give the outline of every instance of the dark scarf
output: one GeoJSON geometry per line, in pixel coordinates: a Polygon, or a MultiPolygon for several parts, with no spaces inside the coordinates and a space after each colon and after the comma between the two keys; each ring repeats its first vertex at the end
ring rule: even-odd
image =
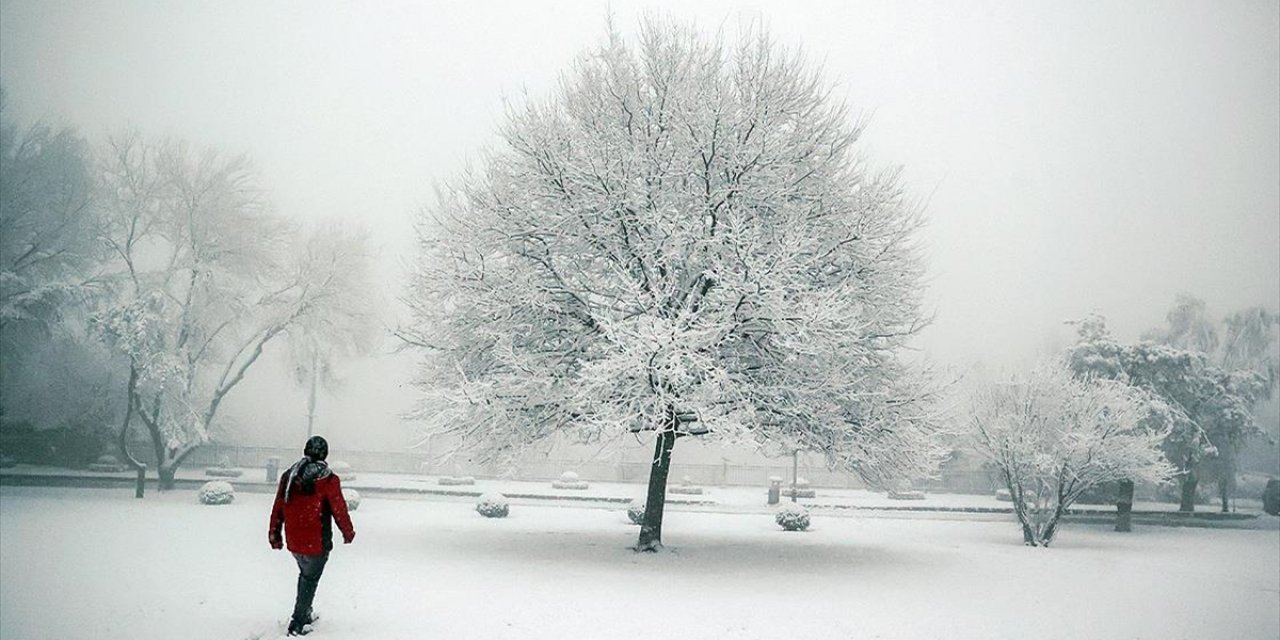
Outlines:
{"type": "Polygon", "coordinates": [[[303,457],[291,466],[289,473],[289,479],[285,491],[285,501],[288,502],[294,483],[299,482],[303,495],[310,495],[314,493],[316,481],[332,474],[325,461],[317,461],[307,457],[303,457]]]}

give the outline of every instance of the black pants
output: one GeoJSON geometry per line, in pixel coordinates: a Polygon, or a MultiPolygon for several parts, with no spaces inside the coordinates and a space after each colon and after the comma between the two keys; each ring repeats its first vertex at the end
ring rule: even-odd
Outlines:
{"type": "Polygon", "coordinates": [[[328,551],[320,555],[309,555],[293,554],[299,569],[295,605],[292,616],[292,622],[300,624],[310,621],[312,604],[318,584],[328,558],[328,551]]]}

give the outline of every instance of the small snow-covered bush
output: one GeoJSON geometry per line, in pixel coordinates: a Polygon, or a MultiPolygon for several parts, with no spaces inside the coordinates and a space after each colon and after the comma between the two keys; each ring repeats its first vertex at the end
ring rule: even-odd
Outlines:
{"type": "Polygon", "coordinates": [[[700,495],[704,492],[702,487],[695,486],[689,476],[684,476],[681,484],[668,487],[668,492],[676,494],[700,495]]]}
{"type": "Polygon", "coordinates": [[[795,479],[794,488],[789,484],[784,485],[781,489],[781,495],[791,497],[794,492],[794,497],[801,498],[812,498],[816,497],[816,491],[810,487],[810,482],[801,476],[795,479]]]}
{"type": "Polygon", "coordinates": [[[504,495],[497,493],[486,493],[480,497],[476,505],[476,511],[483,516],[491,518],[497,518],[506,517],[509,513],[509,503],[504,495]]]}
{"type": "Polygon", "coordinates": [[[627,511],[628,519],[634,524],[639,525],[643,523],[644,515],[646,508],[646,503],[638,500],[633,500],[629,505],[627,511]]]}
{"type": "Polygon", "coordinates": [[[127,469],[116,457],[110,454],[104,454],[88,466],[89,471],[106,472],[119,472],[127,469]]]}
{"type": "Polygon", "coordinates": [[[232,503],[235,497],[235,491],[232,485],[225,481],[217,480],[205,483],[198,491],[198,498],[201,503],[207,505],[219,505],[232,503]]]}
{"type": "Polygon", "coordinates": [[[904,489],[898,489],[894,490],[889,490],[887,496],[889,499],[896,500],[923,500],[927,498],[924,492],[918,490],[904,489]]]}
{"type": "Polygon", "coordinates": [[[349,511],[355,511],[359,508],[361,501],[361,496],[358,491],[348,488],[343,488],[342,493],[347,505],[349,511]]]}
{"type": "Polygon", "coordinates": [[[335,474],[345,481],[352,481],[356,479],[356,474],[352,471],[352,467],[349,463],[342,461],[332,461],[328,463],[329,469],[335,474]]]}
{"type": "Polygon", "coordinates": [[[217,477],[238,477],[243,474],[243,470],[233,467],[229,457],[223,456],[215,466],[206,469],[206,475],[217,477]]]}
{"type": "Polygon", "coordinates": [[[558,480],[552,482],[553,488],[561,489],[584,490],[589,488],[588,482],[579,479],[579,475],[572,471],[567,471],[562,473],[558,480]]]}
{"type": "Polygon", "coordinates": [[[795,503],[787,503],[778,509],[775,515],[775,520],[785,531],[802,531],[807,529],[810,524],[810,517],[807,509],[795,503]]]}
{"type": "Polygon", "coordinates": [[[441,476],[437,481],[439,485],[444,486],[474,485],[476,481],[474,477],[470,476],[459,476],[455,477],[449,476],[441,476]]]}

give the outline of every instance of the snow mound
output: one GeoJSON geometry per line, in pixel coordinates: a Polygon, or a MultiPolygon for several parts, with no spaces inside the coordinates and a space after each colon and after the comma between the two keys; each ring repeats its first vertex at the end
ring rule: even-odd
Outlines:
{"type": "Polygon", "coordinates": [[[343,488],[342,493],[347,505],[349,511],[357,511],[361,502],[361,496],[359,492],[354,489],[347,488],[343,488]]]}

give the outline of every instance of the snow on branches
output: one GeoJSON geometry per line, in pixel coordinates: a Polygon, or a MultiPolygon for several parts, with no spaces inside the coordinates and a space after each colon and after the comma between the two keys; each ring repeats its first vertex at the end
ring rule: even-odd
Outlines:
{"type": "Polygon", "coordinates": [[[857,470],[872,480],[930,474],[939,455],[931,385],[900,360],[900,349],[925,323],[920,310],[919,210],[907,202],[896,171],[871,171],[854,148],[862,129],[800,53],[780,48],[764,34],[749,34],[732,47],[687,28],[649,20],[634,44],[615,32],[597,49],[581,56],[550,98],[511,108],[501,132],[503,144],[440,192],[438,203],[420,219],[421,256],[408,298],[416,322],[400,335],[427,351],[419,381],[425,393],[421,416],[432,433],[447,433],[491,458],[513,455],[526,445],[560,432],[586,442],[642,430],[708,433],[726,440],[821,451],[832,465],[857,470]]]}
{"type": "Polygon", "coordinates": [[[1159,482],[1169,479],[1173,468],[1165,461],[1160,446],[1167,432],[1147,426],[1149,398],[1140,390],[1118,381],[1075,376],[1063,362],[1053,361],[1041,365],[1025,377],[985,386],[972,394],[969,423],[981,449],[993,460],[1013,500],[1015,512],[1023,529],[1024,542],[1031,546],[1047,546],[1052,542],[1060,517],[1085,491],[1104,483],[1119,480],[1159,482]]]}

